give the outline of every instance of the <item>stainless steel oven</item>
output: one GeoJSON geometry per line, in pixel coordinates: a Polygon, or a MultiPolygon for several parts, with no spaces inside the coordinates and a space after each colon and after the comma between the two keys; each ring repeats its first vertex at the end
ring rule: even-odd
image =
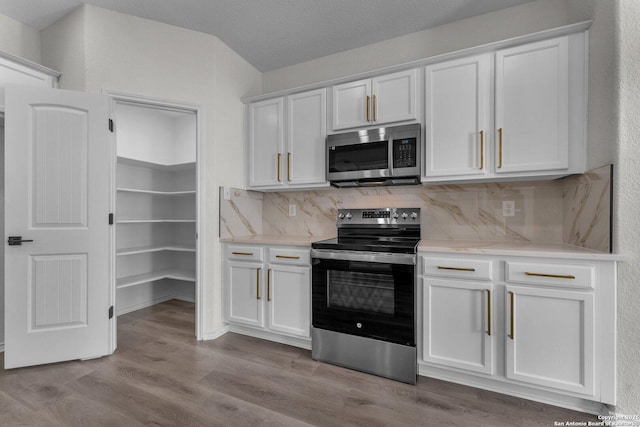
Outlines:
{"type": "Polygon", "coordinates": [[[416,373],[416,248],[420,235],[419,209],[385,209],[339,210],[338,215],[338,238],[312,244],[312,358],[372,373],[410,383],[415,383],[416,373]]]}

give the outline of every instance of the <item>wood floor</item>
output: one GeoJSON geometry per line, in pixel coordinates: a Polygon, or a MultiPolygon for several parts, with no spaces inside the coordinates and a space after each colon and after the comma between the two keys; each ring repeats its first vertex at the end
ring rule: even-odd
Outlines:
{"type": "Polygon", "coordinates": [[[308,426],[553,426],[553,421],[584,421],[597,419],[592,416],[507,396],[421,377],[416,387],[313,361],[309,351],[235,334],[228,334],[214,341],[198,342],[194,340],[194,305],[175,300],[118,317],[118,350],[110,357],[82,362],[78,361],[6,371],[0,369],[0,426],[308,426]]]}

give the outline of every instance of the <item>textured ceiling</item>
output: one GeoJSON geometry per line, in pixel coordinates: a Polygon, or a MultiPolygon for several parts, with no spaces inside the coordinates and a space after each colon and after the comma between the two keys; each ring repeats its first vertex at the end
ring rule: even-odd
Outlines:
{"type": "MultiPolygon", "coordinates": [[[[88,0],[84,2],[124,13],[215,35],[261,71],[267,71],[369,44],[527,2],[532,0],[88,0]]],[[[47,27],[83,2],[79,0],[0,0],[0,13],[38,29],[47,27]]]]}

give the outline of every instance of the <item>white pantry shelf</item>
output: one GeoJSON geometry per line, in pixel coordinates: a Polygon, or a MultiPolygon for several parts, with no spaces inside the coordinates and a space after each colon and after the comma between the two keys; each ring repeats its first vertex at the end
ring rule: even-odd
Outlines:
{"type": "Polygon", "coordinates": [[[172,269],[170,270],[163,270],[123,277],[117,279],[117,288],[119,289],[138,285],[162,279],[173,279],[185,281],[195,282],[195,274],[193,271],[172,269]]]}
{"type": "Polygon", "coordinates": [[[170,219],[118,219],[116,222],[119,224],[127,224],[148,223],[195,223],[197,220],[192,220],[170,219]]]}
{"type": "Polygon", "coordinates": [[[181,170],[196,169],[196,163],[194,162],[179,163],[173,164],[164,164],[140,160],[126,157],[118,156],[117,160],[118,164],[121,164],[129,166],[148,168],[154,169],[176,171],[181,170]]]}
{"type": "Polygon", "coordinates": [[[167,244],[165,245],[143,246],[135,247],[121,248],[117,250],[117,256],[122,256],[163,251],[186,252],[196,252],[196,247],[188,245],[167,244]]]}
{"type": "Polygon", "coordinates": [[[187,195],[191,194],[195,195],[197,191],[193,190],[173,191],[164,191],[150,190],[131,188],[123,188],[121,187],[116,189],[119,192],[138,193],[156,195],[170,196],[187,195]]]}

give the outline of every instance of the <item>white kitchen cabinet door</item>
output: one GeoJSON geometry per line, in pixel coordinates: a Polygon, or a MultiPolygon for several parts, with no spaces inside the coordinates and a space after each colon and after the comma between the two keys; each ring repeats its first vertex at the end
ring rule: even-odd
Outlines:
{"type": "Polygon", "coordinates": [[[284,116],[283,108],[284,102],[282,97],[249,104],[249,187],[280,186],[285,178],[282,170],[284,146],[283,124],[284,116]]]}
{"type": "Polygon", "coordinates": [[[496,111],[495,148],[496,174],[534,171],[567,170],[569,166],[568,158],[569,150],[569,79],[568,36],[497,51],[496,56],[496,111]]]}
{"type": "Polygon", "coordinates": [[[492,306],[492,283],[467,282],[463,281],[428,279],[424,278],[423,283],[424,324],[423,329],[423,358],[425,362],[489,374],[493,373],[491,310],[492,306]]]}
{"type": "Polygon", "coordinates": [[[263,314],[263,271],[262,264],[235,262],[228,261],[227,266],[228,311],[228,321],[251,326],[264,327],[263,314]]]}
{"type": "Polygon", "coordinates": [[[5,368],[9,368],[104,356],[112,352],[110,341],[114,320],[110,314],[110,243],[111,229],[107,219],[111,208],[110,200],[112,144],[108,128],[109,100],[106,96],[54,89],[9,85],[6,89],[5,200],[5,231],[11,241],[5,249],[5,368]]]}
{"type": "Polygon", "coordinates": [[[505,294],[506,344],[506,375],[509,379],[591,396],[594,394],[594,356],[595,352],[594,307],[594,296],[592,292],[540,289],[532,287],[507,286],[505,294]]]}
{"type": "Polygon", "coordinates": [[[310,267],[296,267],[271,265],[268,274],[267,282],[268,322],[268,328],[271,330],[307,338],[310,336],[310,267]]]}
{"type": "Polygon", "coordinates": [[[337,130],[351,128],[366,126],[370,124],[371,118],[370,104],[371,90],[371,79],[366,79],[333,86],[333,130],[337,130]]]}
{"type": "Polygon", "coordinates": [[[425,133],[426,137],[425,164],[425,178],[462,176],[471,177],[481,177],[487,174],[488,169],[486,152],[488,147],[489,115],[491,104],[489,95],[491,74],[490,65],[492,54],[486,54],[432,65],[425,68],[425,106],[426,112],[425,133]]]}
{"type": "Polygon", "coordinates": [[[417,69],[412,69],[378,77],[372,79],[371,118],[372,124],[383,124],[402,121],[417,120],[417,96],[416,91],[417,73],[417,69]]]}
{"type": "Polygon", "coordinates": [[[287,96],[287,140],[288,150],[286,154],[286,166],[287,184],[294,185],[326,184],[325,161],[326,115],[326,88],[287,96]]]}

